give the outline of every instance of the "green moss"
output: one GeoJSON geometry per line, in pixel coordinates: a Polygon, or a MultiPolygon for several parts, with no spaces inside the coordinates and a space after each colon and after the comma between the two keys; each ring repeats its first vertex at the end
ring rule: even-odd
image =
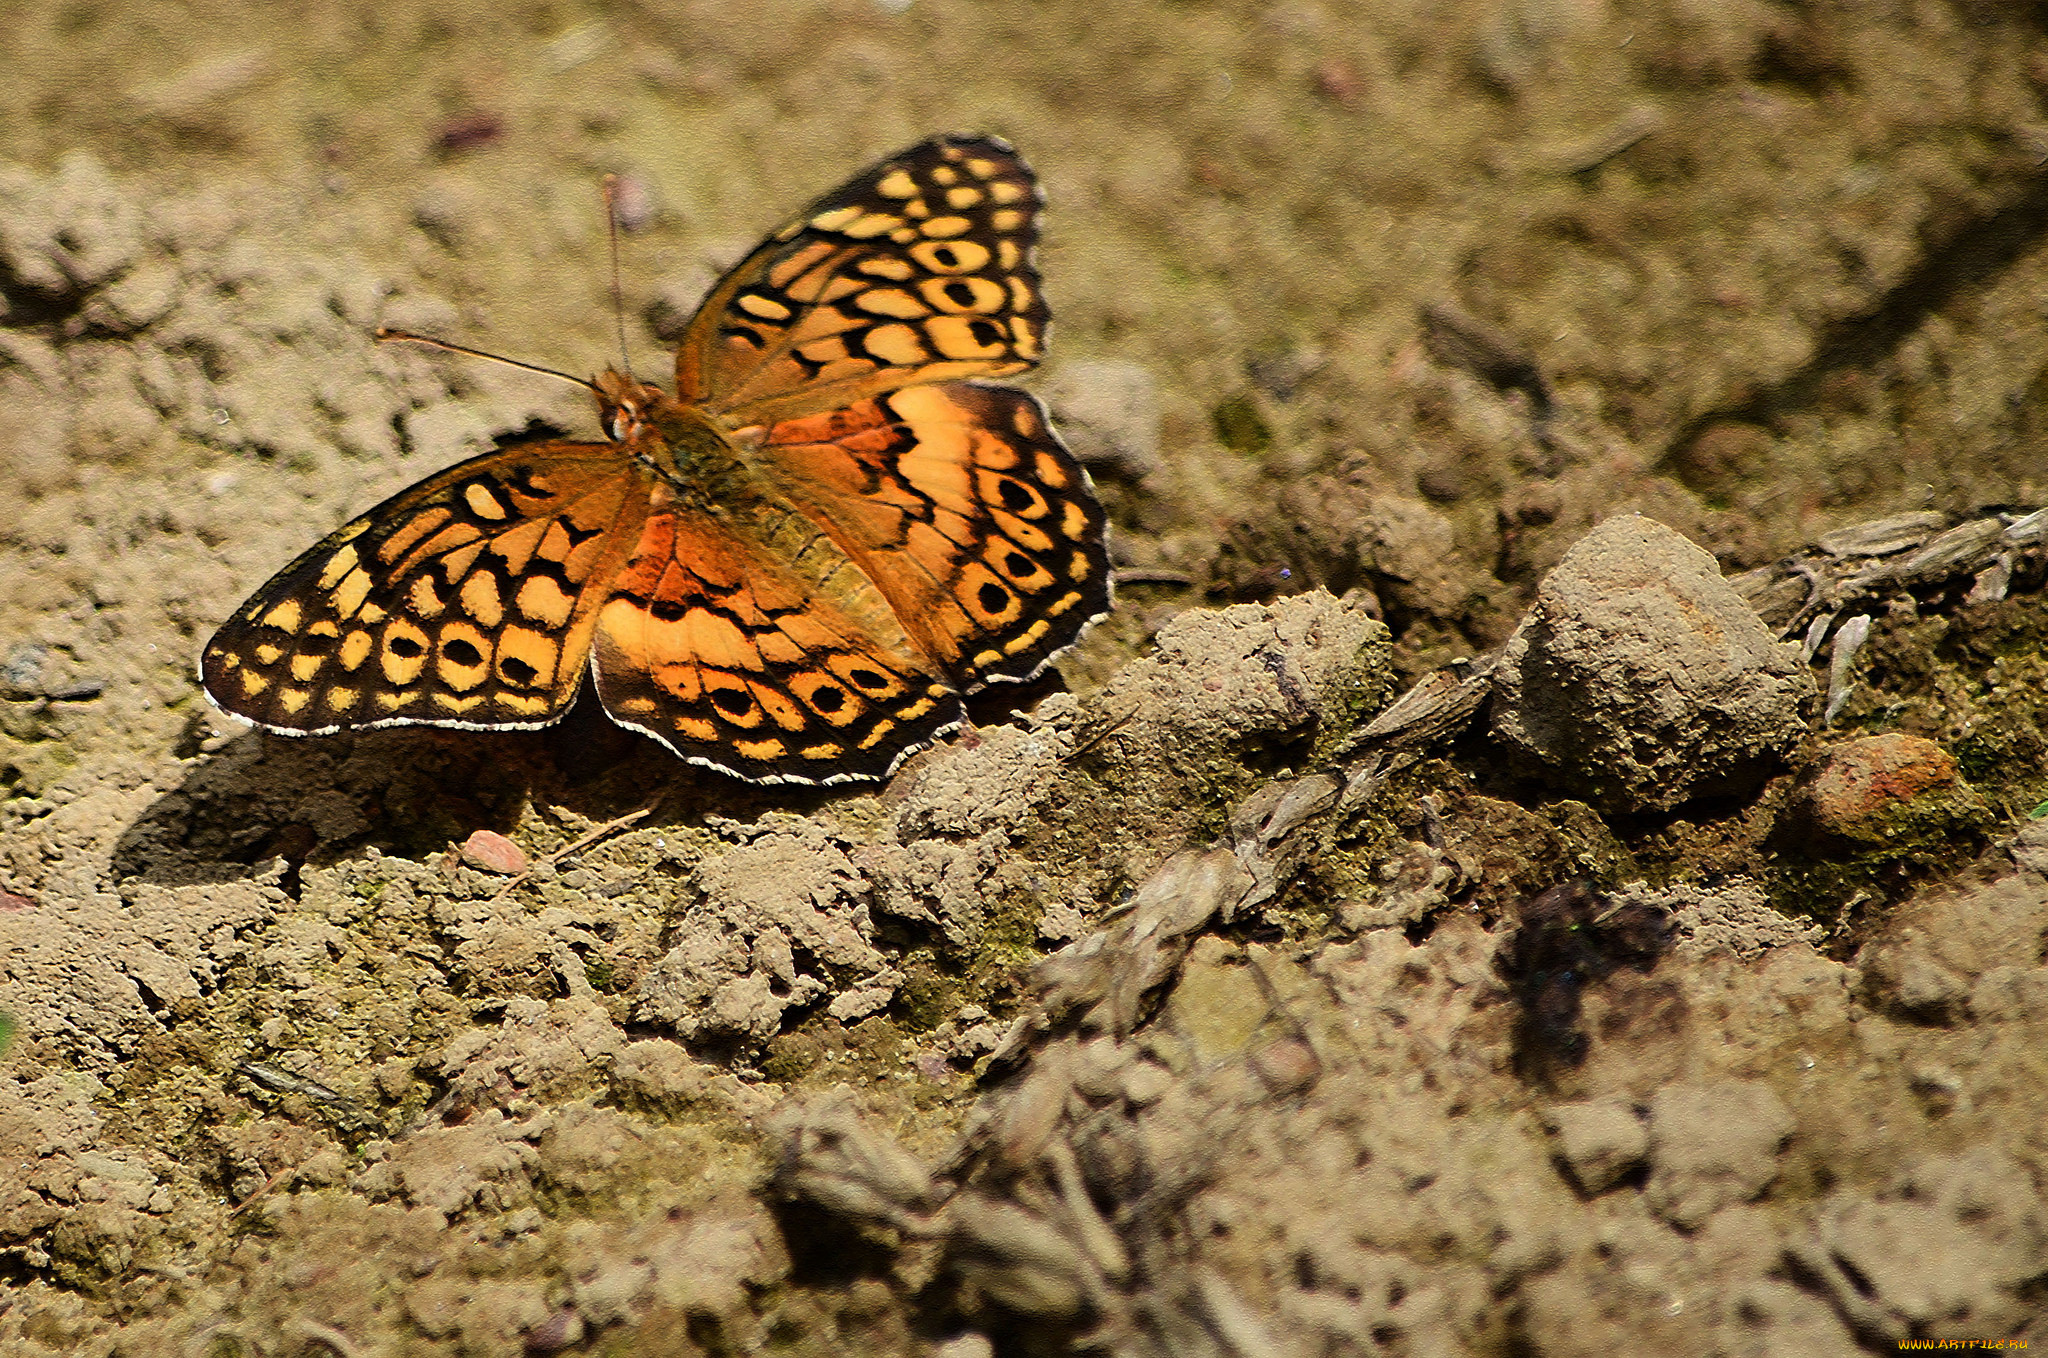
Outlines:
{"type": "Polygon", "coordinates": [[[1234,452],[1252,456],[1261,456],[1270,450],[1274,440],[1271,428],[1249,395],[1240,395],[1222,403],[1212,411],[1211,419],[1218,441],[1234,452]]]}

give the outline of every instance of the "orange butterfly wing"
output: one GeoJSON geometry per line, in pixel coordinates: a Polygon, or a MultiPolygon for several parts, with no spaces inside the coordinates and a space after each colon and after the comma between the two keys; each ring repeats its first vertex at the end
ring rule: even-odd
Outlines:
{"type": "Polygon", "coordinates": [[[836,412],[774,424],[754,450],[788,498],[818,523],[879,588],[912,638],[955,684],[968,692],[990,681],[1024,681],[1036,675],[1111,607],[1111,579],[1104,539],[1104,518],[1084,471],[1057,438],[1037,398],[1013,389],[965,382],[911,387],[836,412]]]}
{"type": "Polygon", "coordinates": [[[756,781],[822,783],[883,777],[907,755],[960,724],[960,702],[892,624],[881,599],[820,532],[792,508],[757,503],[741,516],[678,504],[656,509],[601,613],[593,650],[596,691],[611,718],[657,739],[685,759],[756,781]]]}
{"type": "Polygon", "coordinates": [[[201,655],[203,688],[219,708],[286,734],[325,733],[345,728],[414,723],[491,728],[537,727],[557,721],[576,695],[601,605],[649,508],[650,473],[610,444],[537,441],[473,458],[413,486],[336,531],[278,573],[219,628],[201,655]]]}
{"type": "Polygon", "coordinates": [[[735,429],[833,409],[910,384],[1015,373],[1037,361],[1049,319],[1033,258],[1041,196],[1029,169],[1007,144],[992,138],[941,137],[919,144],[867,170],[790,220],[726,276],[705,299],[677,351],[679,399],[706,407],[735,429]]]}

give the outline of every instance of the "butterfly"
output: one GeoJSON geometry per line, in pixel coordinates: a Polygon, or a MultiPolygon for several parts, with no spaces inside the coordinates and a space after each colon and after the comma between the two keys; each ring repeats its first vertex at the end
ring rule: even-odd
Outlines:
{"type": "Polygon", "coordinates": [[[606,714],[691,762],[766,784],[878,779],[964,721],[962,697],[992,683],[1033,679],[1112,606],[1104,516],[1087,477],[1032,394],[981,380],[1022,372],[1039,360],[1049,320],[1033,256],[1042,196],[1025,161],[995,137],[939,136],[872,166],[776,230],[709,291],[678,345],[675,394],[612,369],[589,382],[607,440],[515,442],[429,477],[342,527],[285,567],[223,623],[202,652],[202,686],[218,708],[272,731],[298,736],[403,724],[527,730],[559,721],[588,677],[606,714]]]}

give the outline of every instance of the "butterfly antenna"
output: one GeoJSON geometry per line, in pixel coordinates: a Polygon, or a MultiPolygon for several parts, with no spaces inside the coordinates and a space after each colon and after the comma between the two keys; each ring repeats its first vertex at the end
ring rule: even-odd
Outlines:
{"type": "Polygon", "coordinates": [[[632,370],[623,315],[617,199],[617,174],[607,174],[603,181],[603,194],[609,234],[611,265],[611,293],[623,369],[629,379],[638,382],[632,370]]]}
{"type": "Polygon", "coordinates": [[[414,343],[450,352],[483,359],[566,381],[594,392],[598,389],[592,381],[552,369],[402,330],[380,327],[375,332],[375,338],[381,342],[399,342],[414,343]]]}

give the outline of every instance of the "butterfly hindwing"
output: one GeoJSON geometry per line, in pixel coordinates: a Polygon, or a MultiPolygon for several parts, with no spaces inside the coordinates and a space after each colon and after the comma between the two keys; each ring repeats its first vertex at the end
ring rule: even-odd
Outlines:
{"type": "Polygon", "coordinates": [[[1035,676],[1111,606],[1111,576],[1104,540],[1104,518],[1086,474],[1060,441],[1038,399],[1015,389],[966,383],[914,386],[825,415],[778,423],[767,430],[755,453],[783,493],[821,524],[883,593],[911,636],[962,690],[1035,676]]]}
{"type": "Polygon", "coordinates": [[[610,444],[541,442],[504,449],[457,465],[404,491],[337,531],[278,573],[218,630],[201,656],[204,687],[218,707],[272,729],[295,735],[403,723],[532,728],[558,720],[576,693],[601,604],[648,509],[649,474],[610,444]]]}
{"type": "Polygon", "coordinates": [[[712,290],[690,326],[677,355],[678,394],[739,428],[837,408],[914,383],[1015,373],[1038,361],[1049,316],[1033,259],[1041,195],[1028,167],[1007,144],[993,138],[940,137],[920,144],[880,163],[816,202],[764,242],[712,290]]]}
{"type": "Polygon", "coordinates": [[[885,776],[905,755],[959,725],[959,699],[904,639],[870,584],[814,525],[787,506],[754,505],[743,532],[708,509],[670,506],[651,514],[603,612],[594,644],[597,693],[611,719],[655,737],[686,759],[760,782],[826,783],[885,776]]]}

